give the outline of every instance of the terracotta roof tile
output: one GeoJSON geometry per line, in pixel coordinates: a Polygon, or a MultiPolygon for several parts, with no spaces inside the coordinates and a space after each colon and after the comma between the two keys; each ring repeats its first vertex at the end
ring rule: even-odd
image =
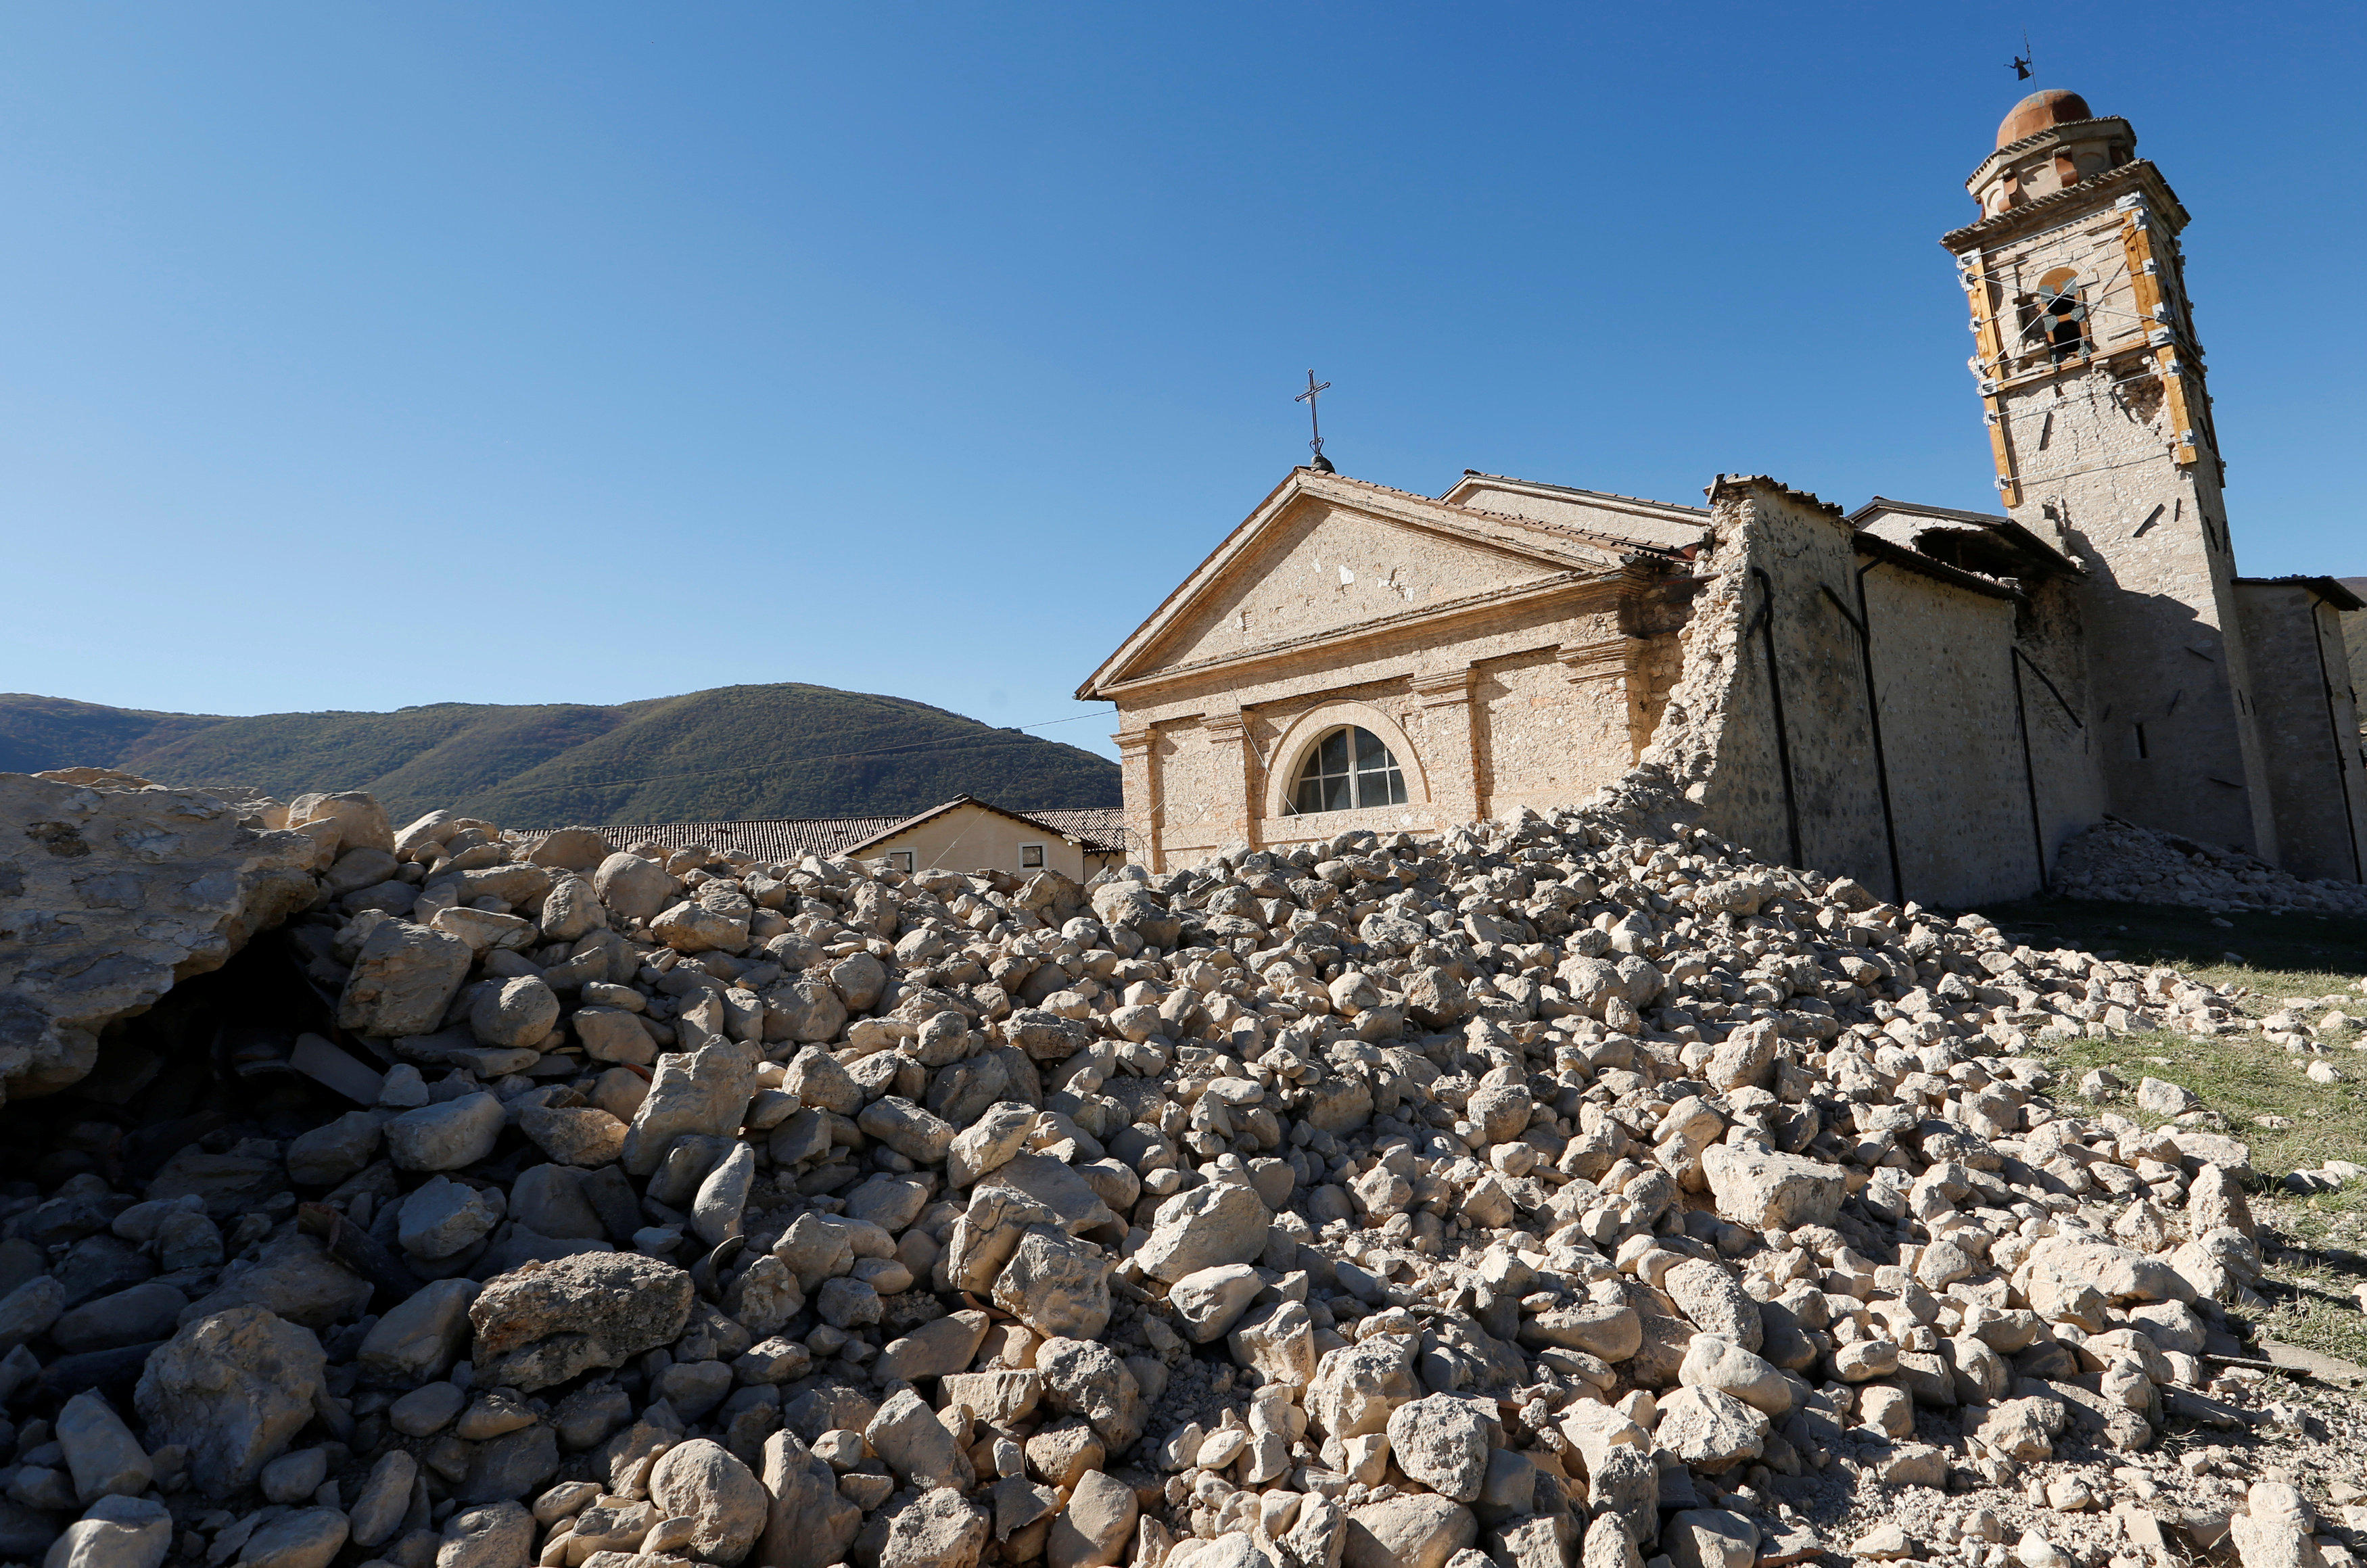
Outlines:
{"type": "Polygon", "coordinates": [[[1624,551],[1646,554],[1669,559],[1680,558],[1678,552],[1666,547],[1650,545],[1628,537],[1566,525],[1552,524],[1527,517],[1465,505],[1344,475],[1333,474],[1327,479],[1425,502],[1453,512],[1545,535],[1615,547],[1624,551]]]}
{"type": "MultiPolygon", "coordinates": [[[[941,809],[913,815],[828,818],[798,818],[605,826],[595,829],[615,850],[624,850],[638,842],[654,842],[673,851],[700,844],[716,851],[743,851],[761,862],[791,864],[808,855],[828,858],[941,809]]],[[[1086,840],[1089,847],[1106,852],[1124,853],[1126,838],[1122,807],[1059,808],[1022,814],[1063,834],[1086,840]]]]}
{"type": "MultiPolygon", "coordinates": [[[[1961,252],[1967,244],[2018,225],[2036,214],[2070,204],[2092,200],[2101,189],[2118,184],[2141,180],[2148,174],[2161,179],[2150,160],[2136,159],[1983,218],[1942,235],[1940,243],[1952,252],[1961,252]]],[[[2173,193],[2169,199],[2178,201],[2173,193]]]]}
{"type": "Polygon", "coordinates": [[[1578,496],[1624,502],[1645,506],[1663,507],[1705,518],[1710,514],[1706,508],[1614,492],[1601,491],[1467,468],[1465,478],[1494,480],[1508,484],[1522,485],[1578,496]]]}

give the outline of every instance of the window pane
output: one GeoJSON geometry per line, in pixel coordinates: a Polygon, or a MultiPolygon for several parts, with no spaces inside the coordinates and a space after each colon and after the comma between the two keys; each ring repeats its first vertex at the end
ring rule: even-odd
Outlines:
{"type": "Polygon", "coordinates": [[[1322,772],[1326,773],[1344,773],[1347,769],[1347,730],[1338,730],[1324,738],[1319,750],[1322,772]]]}
{"type": "Polygon", "coordinates": [[[1347,809],[1351,805],[1349,778],[1345,774],[1334,777],[1328,777],[1322,781],[1324,805],[1321,809],[1330,810],[1347,809]]]}
{"type": "Polygon", "coordinates": [[[1370,731],[1361,728],[1353,730],[1356,747],[1357,764],[1360,770],[1389,765],[1393,761],[1385,745],[1370,731]]]}
{"type": "Polygon", "coordinates": [[[1406,803],[1408,798],[1401,773],[1394,767],[1387,773],[1387,804],[1401,805],[1406,803]]]}
{"type": "Polygon", "coordinates": [[[1295,792],[1294,807],[1297,812],[1304,814],[1323,810],[1320,781],[1311,773],[1302,778],[1295,792]]]}

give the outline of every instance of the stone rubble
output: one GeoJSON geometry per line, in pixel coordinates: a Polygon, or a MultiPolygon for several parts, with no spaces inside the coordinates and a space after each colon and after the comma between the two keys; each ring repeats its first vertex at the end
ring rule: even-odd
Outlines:
{"type": "Polygon", "coordinates": [[[2305,881],[2249,855],[2110,818],[2065,842],[2053,874],[2054,892],[2065,897],[2186,907],[2218,912],[2246,910],[2367,915],[2367,886],[2330,880],[2305,881]]]}
{"type": "Polygon", "coordinates": [[[289,938],[324,1004],[318,1081],[363,1089],[294,1136],[252,1122],[178,1127],[153,1178],[133,1182],[88,1124],[17,1121],[46,1179],[0,1187],[1,1559],[69,1568],[389,1563],[395,1568],[1750,1568],[1843,1549],[1877,1560],[2164,1568],[2180,1553],[2233,1550],[2247,1568],[2350,1562],[2301,1493],[2224,1450],[2182,1497],[2163,1494],[2161,1437],[2281,1421],[2226,1325],[2259,1273],[2246,1147],[2178,1086],[2148,1079],[2133,1117],[2049,1098],[2041,1042],[2160,1028],[2226,1032],[2241,1010],[2173,972],[2013,944],[1988,919],[1886,906],[1856,884],[1759,863],[1633,791],[1428,840],[1362,832],[1151,877],[1132,867],[1093,884],[608,844],[583,829],[525,840],[441,812],[393,832],[356,795],[298,802],[337,847],[289,938]]]}

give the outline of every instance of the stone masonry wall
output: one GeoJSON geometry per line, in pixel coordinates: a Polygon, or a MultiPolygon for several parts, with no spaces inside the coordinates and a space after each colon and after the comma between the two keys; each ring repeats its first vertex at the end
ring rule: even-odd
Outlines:
{"type": "Polygon", "coordinates": [[[2257,723],[2272,789],[2281,865],[2298,877],[2361,880],[2361,847],[2367,840],[2367,779],[2362,779],[2357,748],[2358,726],[2336,614],[2311,590],[2298,583],[2247,582],[2237,585],[2237,596],[2254,678],[2257,723]]]}
{"type": "Polygon", "coordinates": [[[1553,649],[1539,649],[1478,666],[1474,693],[1475,751],[1481,769],[1481,799],[1485,815],[1495,818],[1516,815],[1523,806],[1546,811],[1585,796],[1634,760],[1624,664],[1579,673],[1558,660],[1553,649]]]}
{"type": "Polygon", "coordinates": [[[1709,581],[1683,637],[1683,670],[1644,761],[1659,764],[1702,809],[1701,823],[1769,858],[1854,878],[1887,890],[1889,873],[1866,726],[1862,668],[1854,633],[1819,592],[1823,584],[1840,593],[1851,585],[1854,557],[1849,527],[1835,509],[1761,478],[1721,479],[1712,491],[1715,543],[1704,566],[1709,581]],[[1771,634],[1775,652],[1772,682],[1765,651],[1771,634]]]}
{"type": "MultiPolygon", "coordinates": [[[[1913,898],[1949,907],[1965,907],[2030,892],[2038,883],[2038,836],[2034,834],[2013,691],[2012,649],[2014,605],[1886,564],[1865,574],[1876,684],[1882,707],[1885,750],[1905,890],[1913,898]]],[[[2049,716],[2060,730],[2072,728],[2059,714],[2041,715],[2025,696],[2034,752],[2049,716]]],[[[2050,858],[2060,840],[2049,833],[2044,846],[2050,858]]],[[[1888,882],[1867,883],[1886,895],[1888,882]]]]}
{"type": "Polygon", "coordinates": [[[2016,608],[2015,637],[2023,656],[2021,682],[2044,840],[2048,848],[2050,873],[2061,847],[2101,818],[2110,808],[2101,765],[2090,668],[2091,651],[2080,615],[2084,585],[2069,577],[2051,577],[2023,583],[2027,599],[2016,608]]]}
{"type": "MultiPolygon", "coordinates": [[[[1776,858],[1892,892],[1892,867],[1866,705],[1864,665],[1853,626],[1856,542],[1838,511],[1764,479],[1722,480],[1715,492],[1716,542],[1704,564],[1709,580],[1682,638],[1683,670],[1644,761],[1662,767],[1699,809],[1698,823],[1776,858]],[[1772,637],[1776,679],[1770,681],[1766,648],[1772,637]]],[[[2079,700],[2075,637],[2041,636],[2037,654],[2067,700],[2059,704],[2025,671],[2021,717],[2013,697],[2017,619],[2029,613],[2034,631],[2061,633],[2065,607],[2031,607],[1883,564],[1865,576],[1867,612],[1903,897],[1951,908],[2025,895],[2040,888],[2039,840],[2048,854],[2101,816],[2101,790],[2086,733],[2071,714],[2079,700]],[[2030,807],[2033,782],[2040,806],[2034,832],[2030,807]],[[2029,731],[2029,771],[2024,770],[2022,726],[2029,731]]]]}
{"type": "MultiPolygon", "coordinates": [[[[2367,725],[2367,610],[2339,614],[2349,676],[2348,683],[2354,705],[2360,711],[2363,725],[2367,725]]],[[[2367,579],[2352,578],[2345,581],[2355,594],[2367,598],[2367,579]]]]}

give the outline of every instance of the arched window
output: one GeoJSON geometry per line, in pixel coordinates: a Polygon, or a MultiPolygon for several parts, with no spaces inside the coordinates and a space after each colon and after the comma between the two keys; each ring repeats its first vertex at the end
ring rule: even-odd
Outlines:
{"type": "Polygon", "coordinates": [[[1376,736],[1359,727],[1342,727],[1327,732],[1308,750],[1299,772],[1290,804],[1293,814],[1405,804],[1408,796],[1399,761],[1376,736]]]}
{"type": "Polygon", "coordinates": [[[2058,364],[2086,353],[2086,312],[2076,273],[2068,267],[2053,270],[2041,279],[2036,299],[2038,312],[2032,335],[2042,337],[2052,359],[2058,364]]]}

